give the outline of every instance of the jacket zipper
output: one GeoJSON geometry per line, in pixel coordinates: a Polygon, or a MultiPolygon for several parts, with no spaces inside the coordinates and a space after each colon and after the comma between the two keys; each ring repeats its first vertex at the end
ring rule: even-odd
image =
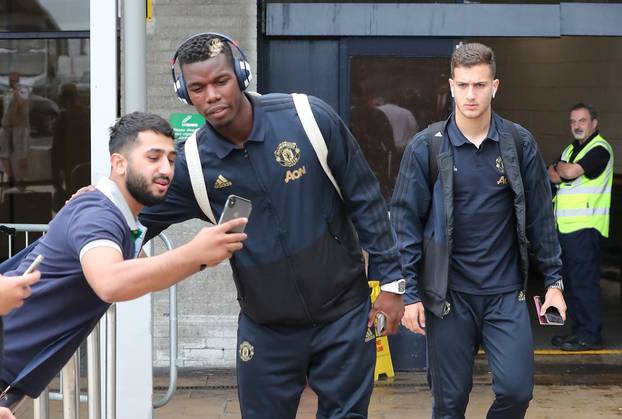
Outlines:
{"type": "MultiPolygon", "coordinates": [[[[300,284],[293,265],[291,261],[291,257],[288,251],[286,244],[283,239],[282,233],[278,231],[277,236],[290,271],[293,276],[296,292],[306,316],[310,322],[314,325],[316,324],[310,313],[306,302],[300,290],[300,284]]],[[[269,196],[267,189],[261,181],[261,179],[249,156],[246,143],[243,148],[243,156],[249,163],[252,169],[256,174],[256,177],[261,188],[265,196],[269,196]]],[[[273,217],[277,222],[276,225],[281,225],[280,221],[276,212],[272,208],[270,201],[268,201],[268,209],[271,213],[273,217]]]]}

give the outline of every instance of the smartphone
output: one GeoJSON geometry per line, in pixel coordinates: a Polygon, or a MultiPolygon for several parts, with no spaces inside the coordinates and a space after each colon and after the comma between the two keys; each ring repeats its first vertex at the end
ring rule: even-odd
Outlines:
{"type": "Polygon", "coordinates": [[[544,325],[564,326],[564,321],[559,312],[555,307],[549,307],[546,311],[544,316],[540,315],[540,311],[542,305],[540,296],[534,296],[534,300],[536,311],[537,317],[538,315],[539,324],[544,325]]]}
{"type": "MultiPolygon", "coordinates": [[[[226,201],[221,215],[219,220],[219,224],[238,218],[248,218],[252,209],[251,201],[247,199],[234,195],[229,195],[226,201]]],[[[230,231],[232,232],[237,233],[242,233],[245,226],[241,226],[230,231]]]]}
{"type": "Polygon", "coordinates": [[[24,273],[24,275],[31,273],[36,270],[42,261],[43,261],[44,257],[43,255],[38,255],[24,273]]]}
{"type": "Polygon", "coordinates": [[[375,318],[375,332],[376,336],[381,336],[385,333],[386,329],[386,316],[385,314],[381,312],[377,312],[375,318]]]}

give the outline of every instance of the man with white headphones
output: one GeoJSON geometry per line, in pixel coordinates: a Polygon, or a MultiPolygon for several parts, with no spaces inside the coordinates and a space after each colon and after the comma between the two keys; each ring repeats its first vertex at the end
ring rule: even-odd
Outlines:
{"type": "Polygon", "coordinates": [[[341,418],[366,417],[372,389],[376,352],[374,320],[380,312],[386,317],[386,333],[395,333],[403,313],[402,294],[404,290],[398,248],[378,183],[353,136],[334,110],[318,98],[308,97],[311,115],[300,115],[292,95],[280,94],[254,95],[243,93],[250,81],[250,68],[241,50],[231,38],[217,33],[202,33],[187,39],[174,54],[172,72],[176,95],[185,103],[192,104],[207,121],[180,149],[176,165],[176,174],[165,203],[144,209],[140,218],[152,236],[171,224],[195,218],[216,220],[229,196],[234,195],[251,200],[253,210],[246,228],[247,238],[244,249],[230,259],[241,308],[238,329],[237,375],[241,413],[244,418],[294,418],[306,382],[318,395],[318,418],[341,418]],[[194,164],[189,151],[191,142],[197,146],[206,197],[195,199],[194,164]],[[361,247],[369,253],[369,277],[380,280],[382,291],[372,306],[361,247]],[[177,60],[182,71],[178,77],[174,72],[177,60]],[[325,154],[316,152],[315,147],[323,145],[325,154]],[[310,137],[324,137],[318,144],[310,137]],[[312,120],[316,127],[302,126],[312,120]],[[308,129],[314,129],[315,135],[307,136],[308,129]],[[240,57],[233,57],[232,46],[240,57]]]}

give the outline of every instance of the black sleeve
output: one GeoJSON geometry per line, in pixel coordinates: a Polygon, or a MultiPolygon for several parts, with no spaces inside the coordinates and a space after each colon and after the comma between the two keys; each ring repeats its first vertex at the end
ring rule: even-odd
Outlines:
{"type": "Polygon", "coordinates": [[[585,176],[590,179],[594,179],[601,175],[607,166],[610,156],[609,152],[603,146],[597,146],[592,149],[582,158],[578,161],[575,162],[583,168],[585,176]]]}

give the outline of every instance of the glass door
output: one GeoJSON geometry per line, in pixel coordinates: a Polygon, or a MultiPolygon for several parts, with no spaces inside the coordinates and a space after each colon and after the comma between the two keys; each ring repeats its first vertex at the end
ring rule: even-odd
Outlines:
{"type": "Polygon", "coordinates": [[[390,199],[394,186],[403,152],[415,133],[433,122],[447,118],[452,106],[448,83],[450,58],[453,42],[445,40],[426,41],[409,39],[371,39],[345,41],[345,71],[347,78],[342,85],[347,88],[345,100],[340,100],[349,107],[341,110],[343,115],[347,115],[348,124],[379,181],[385,198],[390,199]]]}

